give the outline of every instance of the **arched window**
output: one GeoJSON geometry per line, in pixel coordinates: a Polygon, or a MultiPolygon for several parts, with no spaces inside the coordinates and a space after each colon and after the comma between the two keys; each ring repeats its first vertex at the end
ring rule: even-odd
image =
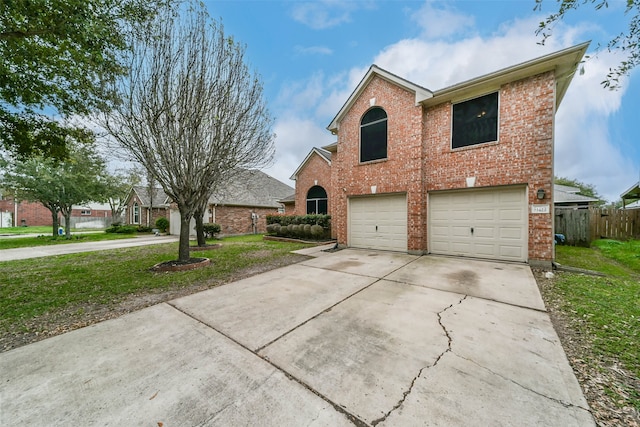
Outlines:
{"type": "Polygon", "coordinates": [[[307,214],[328,214],[328,203],[327,194],[324,188],[316,185],[310,188],[307,194],[307,214]]]}
{"type": "Polygon", "coordinates": [[[132,215],[132,223],[135,224],[139,224],[140,222],[140,208],[137,202],[133,204],[132,215]]]}
{"type": "Polygon", "coordinates": [[[360,162],[365,162],[387,158],[387,114],[381,107],[375,107],[366,112],[361,121],[360,134],[360,162]]]}

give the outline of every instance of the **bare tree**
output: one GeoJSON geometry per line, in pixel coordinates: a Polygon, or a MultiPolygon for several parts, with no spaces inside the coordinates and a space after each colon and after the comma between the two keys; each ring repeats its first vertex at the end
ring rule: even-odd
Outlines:
{"type": "Polygon", "coordinates": [[[194,1],[186,5],[176,17],[170,10],[159,14],[148,34],[136,41],[131,56],[130,72],[127,78],[120,81],[117,89],[121,102],[105,119],[103,124],[111,136],[143,166],[177,205],[181,216],[181,228],[178,260],[183,262],[189,260],[189,224],[196,211],[204,206],[212,190],[237,167],[251,168],[262,167],[271,162],[274,152],[272,127],[273,121],[263,98],[263,87],[259,76],[251,72],[244,61],[245,47],[224,34],[223,27],[211,19],[199,2],[194,1]]]}

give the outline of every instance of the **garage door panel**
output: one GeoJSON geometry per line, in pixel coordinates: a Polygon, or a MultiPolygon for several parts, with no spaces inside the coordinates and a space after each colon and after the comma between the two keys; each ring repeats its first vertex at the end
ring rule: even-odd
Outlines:
{"type": "Polygon", "coordinates": [[[349,232],[348,244],[352,247],[401,251],[407,251],[407,208],[406,195],[384,195],[349,199],[349,232]]]}
{"type": "Polygon", "coordinates": [[[464,255],[485,258],[518,261],[526,261],[527,257],[528,216],[525,187],[501,188],[462,190],[443,193],[429,193],[429,223],[428,232],[430,252],[453,255],[464,255]]]}

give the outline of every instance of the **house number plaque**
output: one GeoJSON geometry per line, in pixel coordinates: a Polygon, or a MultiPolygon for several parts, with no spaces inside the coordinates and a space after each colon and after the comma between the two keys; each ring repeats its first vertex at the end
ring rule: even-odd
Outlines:
{"type": "Polygon", "coordinates": [[[536,214],[546,214],[550,213],[550,205],[546,204],[542,205],[532,205],[531,208],[531,213],[536,214]]]}

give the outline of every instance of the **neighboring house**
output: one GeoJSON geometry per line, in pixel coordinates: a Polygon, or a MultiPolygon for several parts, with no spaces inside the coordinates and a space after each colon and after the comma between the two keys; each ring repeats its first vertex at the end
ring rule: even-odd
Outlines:
{"type": "Polygon", "coordinates": [[[130,191],[126,199],[125,208],[125,223],[131,225],[139,225],[153,228],[157,219],[161,217],[169,218],[169,199],[162,188],[153,188],[152,192],[148,186],[133,186],[130,191]]]}
{"type": "MultiPolygon", "coordinates": [[[[313,187],[322,187],[327,195],[326,206],[332,217],[332,228],[340,246],[389,250],[419,254],[428,253],[524,262],[548,266],[554,257],[552,192],[555,113],[588,46],[586,43],[432,92],[373,65],[327,128],[337,137],[337,143],[310,152],[292,177],[296,182],[296,213],[302,213],[321,198],[310,192],[313,187]]],[[[316,203],[318,211],[324,205],[316,203]]]]}
{"type": "Polygon", "coordinates": [[[295,189],[261,171],[243,169],[234,174],[229,182],[209,199],[208,221],[205,217],[205,222],[218,223],[221,227],[221,234],[228,235],[237,234],[266,233],[266,215],[285,212],[285,204],[278,202],[292,193],[295,189]]]}
{"type": "Polygon", "coordinates": [[[623,202],[623,209],[636,209],[640,208],[640,180],[627,190],[621,194],[621,198],[623,202]]]}
{"type": "MultiPolygon", "coordinates": [[[[0,227],[23,226],[51,226],[53,223],[52,213],[45,206],[38,202],[19,201],[15,202],[13,196],[9,195],[2,195],[0,198],[0,227]]],[[[92,202],[84,206],[73,206],[72,215],[72,228],[105,228],[111,224],[111,211],[109,206],[105,204],[92,202]]],[[[58,223],[64,225],[64,218],[62,214],[58,214],[58,223]]]]}
{"type": "Polygon", "coordinates": [[[295,193],[293,193],[286,197],[279,200],[277,201],[283,205],[283,209],[280,209],[279,212],[280,213],[287,215],[294,215],[296,214],[295,207],[295,193]]]}
{"type": "Polygon", "coordinates": [[[553,198],[555,207],[582,209],[589,208],[594,203],[599,201],[598,199],[578,194],[580,192],[580,188],[569,186],[554,184],[554,193],[553,198]]]}

